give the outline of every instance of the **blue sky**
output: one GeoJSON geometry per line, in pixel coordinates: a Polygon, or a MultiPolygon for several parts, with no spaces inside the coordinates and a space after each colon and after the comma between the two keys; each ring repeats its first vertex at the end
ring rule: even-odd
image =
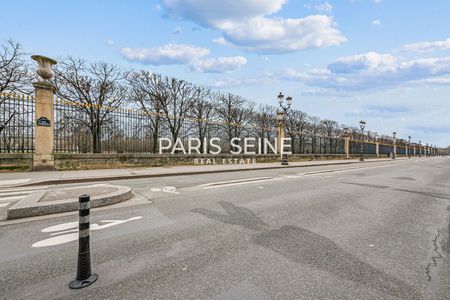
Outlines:
{"type": "Polygon", "coordinates": [[[413,140],[446,146],[450,144],[450,17],[450,0],[422,1],[390,0],[238,0],[135,0],[131,1],[107,0],[39,0],[16,0],[3,2],[2,24],[12,24],[0,31],[0,40],[12,39],[23,44],[25,51],[60,58],[69,55],[85,58],[92,61],[101,60],[117,64],[127,69],[145,69],[238,94],[258,103],[276,104],[276,95],[280,90],[294,98],[294,107],[312,115],[335,120],[348,125],[355,125],[361,118],[367,121],[369,130],[385,133],[397,132],[400,137],[412,136],[413,140]]]}

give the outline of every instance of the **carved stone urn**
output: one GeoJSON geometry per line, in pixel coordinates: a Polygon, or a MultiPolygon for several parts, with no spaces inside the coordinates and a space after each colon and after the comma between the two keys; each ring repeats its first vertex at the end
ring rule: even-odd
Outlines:
{"type": "Polygon", "coordinates": [[[49,82],[49,80],[53,77],[52,68],[53,64],[54,65],[58,63],[54,60],[50,58],[44,56],[38,55],[33,55],[31,58],[37,62],[39,67],[37,71],[36,72],[41,78],[43,82],[49,82]]]}

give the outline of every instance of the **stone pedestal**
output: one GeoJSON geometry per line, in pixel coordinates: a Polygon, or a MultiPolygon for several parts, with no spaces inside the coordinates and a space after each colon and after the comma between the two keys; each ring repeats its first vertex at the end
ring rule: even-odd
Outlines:
{"type": "Polygon", "coordinates": [[[376,142],[376,154],[377,158],[380,158],[379,145],[380,145],[379,142],[376,142]]]}
{"type": "Polygon", "coordinates": [[[282,157],[284,140],[285,136],[285,116],[284,112],[278,111],[277,114],[277,149],[278,153],[280,156],[281,159],[282,157]]]}
{"type": "Polygon", "coordinates": [[[349,159],[350,157],[350,138],[349,136],[345,136],[344,139],[345,143],[344,148],[345,146],[344,152],[345,150],[346,158],[349,159]]]}
{"type": "Polygon", "coordinates": [[[344,128],[343,132],[344,144],[344,152],[346,156],[346,159],[349,159],[350,157],[350,132],[348,128],[344,128]]]}
{"type": "Polygon", "coordinates": [[[54,142],[54,115],[53,110],[54,88],[50,82],[39,82],[33,84],[35,88],[35,150],[33,158],[33,170],[39,171],[44,170],[54,170],[55,166],[53,154],[54,142]]]}

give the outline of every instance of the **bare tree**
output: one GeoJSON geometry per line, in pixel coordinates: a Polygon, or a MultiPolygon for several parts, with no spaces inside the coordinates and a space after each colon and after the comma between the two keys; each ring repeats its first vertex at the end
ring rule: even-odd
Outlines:
{"type": "Polygon", "coordinates": [[[330,154],[333,154],[333,143],[335,140],[335,135],[336,131],[338,128],[338,123],[335,121],[330,120],[326,119],[321,121],[321,125],[324,135],[324,137],[328,139],[328,143],[330,154]]]}
{"type": "Polygon", "coordinates": [[[255,128],[256,126],[257,134],[258,138],[264,139],[265,138],[269,140],[272,138],[273,128],[276,127],[276,108],[270,105],[259,105],[258,109],[253,115],[253,121],[255,128]]]}
{"type": "Polygon", "coordinates": [[[180,132],[183,128],[186,136],[193,125],[187,122],[186,121],[190,114],[193,106],[198,99],[200,99],[202,95],[202,89],[199,87],[186,81],[173,78],[164,77],[164,86],[167,92],[167,97],[164,101],[160,103],[165,120],[174,142],[180,137],[180,132]],[[187,126],[184,129],[183,126],[187,126]]]}
{"type": "Polygon", "coordinates": [[[19,93],[30,93],[31,89],[30,88],[32,77],[29,70],[29,65],[25,59],[25,55],[20,44],[10,40],[0,46],[0,106],[3,112],[0,116],[0,133],[4,130],[13,119],[18,112],[12,109],[5,107],[5,102],[11,100],[10,94],[19,93]]]}
{"type": "MultiPolygon", "coordinates": [[[[320,118],[319,118],[315,116],[310,116],[308,122],[308,130],[310,135],[311,141],[311,153],[313,154],[317,153],[317,140],[319,136],[320,124],[320,118]]],[[[320,141],[319,143],[319,153],[320,151],[320,141]]]]}
{"type": "Polygon", "coordinates": [[[213,102],[219,97],[218,93],[213,93],[210,89],[206,88],[201,88],[200,93],[198,99],[194,103],[192,107],[191,115],[195,120],[198,137],[201,143],[201,150],[204,146],[204,139],[208,137],[213,120],[215,116],[215,112],[213,102]]]}
{"type": "Polygon", "coordinates": [[[152,138],[152,152],[156,153],[158,148],[158,139],[161,128],[161,121],[163,113],[162,108],[162,104],[168,101],[169,96],[165,81],[161,75],[145,71],[141,71],[139,72],[128,72],[126,76],[128,84],[130,87],[129,96],[130,100],[138,104],[138,106],[147,114],[152,138]]]}
{"type": "Polygon", "coordinates": [[[75,107],[88,117],[77,120],[88,127],[92,136],[92,147],[94,153],[101,153],[102,149],[101,141],[102,127],[110,121],[108,117],[110,113],[120,106],[124,102],[126,95],[126,88],[123,84],[123,72],[116,66],[103,62],[87,63],[86,60],[70,57],[58,64],[55,70],[54,84],[56,88],[56,92],[58,96],[70,101],[82,104],[75,107]]]}
{"type": "Polygon", "coordinates": [[[308,118],[307,114],[299,110],[291,110],[287,115],[286,129],[288,135],[292,140],[292,153],[303,153],[304,147],[304,142],[305,138],[304,138],[307,122],[307,118],[308,118]],[[298,141],[299,149],[295,148],[298,141]]]}
{"type": "Polygon", "coordinates": [[[229,94],[223,94],[220,96],[216,105],[216,110],[218,117],[222,124],[222,127],[225,132],[226,137],[228,142],[231,142],[232,139],[236,137],[238,138],[242,136],[243,132],[248,129],[248,127],[251,123],[253,118],[254,104],[248,101],[242,97],[238,96],[228,93],[229,94]]]}

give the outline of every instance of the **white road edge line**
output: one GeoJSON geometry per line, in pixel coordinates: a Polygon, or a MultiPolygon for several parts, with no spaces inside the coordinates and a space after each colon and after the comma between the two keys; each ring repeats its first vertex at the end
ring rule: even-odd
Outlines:
{"type": "Polygon", "coordinates": [[[203,190],[219,188],[224,187],[235,186],[248,184],[252,184],[256,183],[272,181],[280,180],[283,178],[270,178],[266,179],[263,179],[250,181],[234,182],[226,183],[218,185],[206,186],[202,188],[203,190]]]}
{"type": "Polygon", "coordinates": [[[239,179],[227,181],[212,182],[210,183],[200,185],[197,187],[205,187],[213,185],[227,184],[243,182],[251,181],[255,181],[269,179],[274,179],[271,177],[258,177],[256,178],[249,178],[239,179]]]}
{"type": "Polygon", "coordinates": [[[15,196],[11,197],[6,197],[0,198],[0,201],[4,202],[3,201],[19,200],[24,198],[27,196],[15,196]]]}
{"type": "Polygon", "coordinates": [[[1,180],[0,182],[0,186],[6,186],[14,184],[19,184],[26,183],[32,180],[30,179],[32,178],[28,178],[24,179],[8,180],[1,180]]]}
{"type": "Polygon", "coordinates": [[[23,188],[23,189],[19,187],[15,188],[5,189],[1,189],[0,187],[0,193],[13,192],[23,192],[39,190],[43,190],[48,188],[48,186],[41,186],[37,187],[33,187],[23,188]]]}

